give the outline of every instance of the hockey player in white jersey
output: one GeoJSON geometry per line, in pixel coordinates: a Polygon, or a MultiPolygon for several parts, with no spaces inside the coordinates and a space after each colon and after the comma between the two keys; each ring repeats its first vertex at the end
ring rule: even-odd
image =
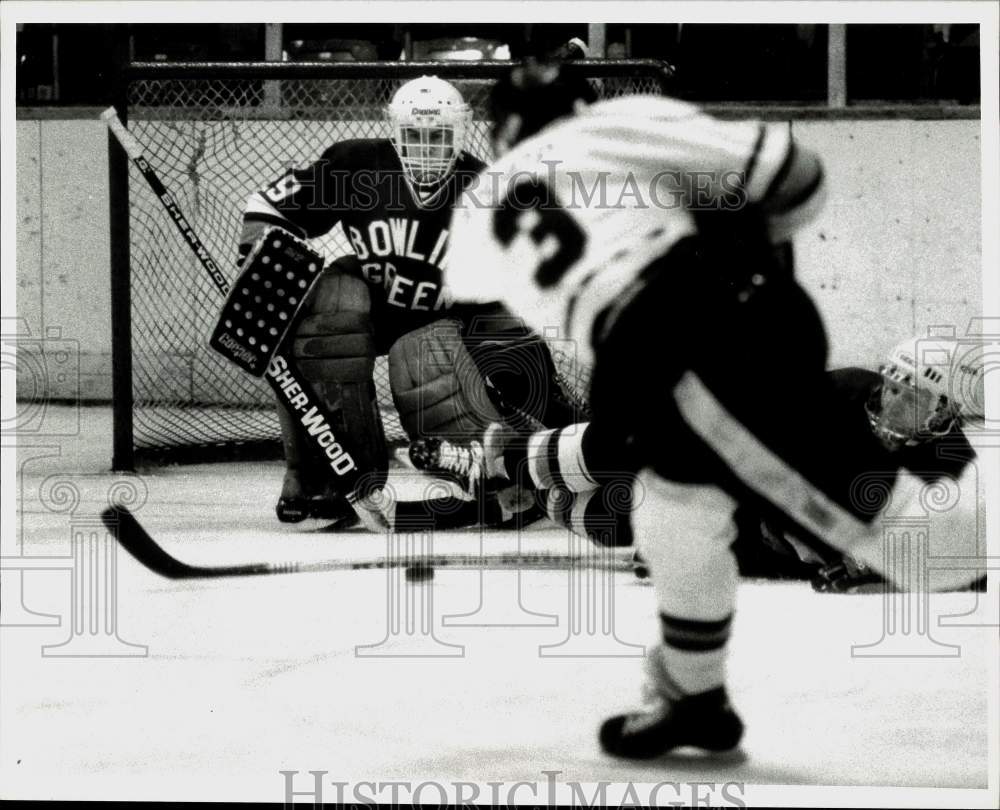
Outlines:
{"type": "MultiPolygon", "coordinates": [[[[452,233],[452,247],[459,245],[478,261],[471,267],[452,268],[448,278],[473,300],[503,300],[537,327],[560,327],[559,339],[574,341],[581,363],[593,359],[592,330],[600,314],[603,327],[628,304],[640,271],[708,224],[730,228],[735,218],[718,216],[753,205],[755,215],[765,216],[771,244],[780,245],[822,205],[822,174],[817,157],[793,144],[788,126],[717,122],[681,101],[653,96],[630,96],[586,106],[578,116],[564,117],[493,163],[457,205],[461,233],[452,233]]],[[[495,132],[499,152],[532,133],[531,113],[514,113],[495,132]]],[[[576,89],[581,110],[595,94],[583,79],[576,89]]],[[[561,109],[555,97],[543,106],[561,109]]],[[[540,109],[534,115],[544,119],[550,110],[540,109]]],[[[556,67],[538,69],[555,75],[556,67]]]]}
{"type": "Polygon", "coordinates": [[[603,750],[617,756],[646,759],[682,745],[723,751],[738,746],[744,727],[726,695],[725,658],[737,591],[734,510],[743,503],[875,564],[882,560],[874,521],[890,495],[897,504],[916,498],[922,484],[892,461],[863,416],[835,395],[827,370],[825,330],[811,300],[794,280],[789,238],[821,205],[823,178],[819,157],[793,142],[787,125],[716,121],[683,101],[643,96],[596,103],[590,86],[565,69],[531,65],[515,68],[491,95],[498,159],[460,199],[454,214],[447,282],[458,300],[502,300],[539,332],[575,341],[577,353],[593,362],[590,402],[609,466],[637,472],[631,525],[636,545],[650,565],[658,606],[660,637],[647,659],[649,705],[605,721],[599,734],[603,750]],[[888,486],[859,500],[852,487],[875,472],[888,486]]]}

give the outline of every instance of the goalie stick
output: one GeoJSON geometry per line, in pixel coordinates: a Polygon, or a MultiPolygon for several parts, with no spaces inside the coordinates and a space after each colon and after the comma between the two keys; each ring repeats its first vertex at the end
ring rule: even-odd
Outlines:
{"type": "Polygon", "coordinates": [[[419,567],[444,567],[486,570],[492,569],[555,570],[590,567],[623,572],[632,570],[631,556],[603,553],[568,555],[517,552],[484,554],[465,554],[383,557],[352,561],[337,559],[317,561],[262,562],[214,566],[191,565],[176,558],[162,548],[128,509],[118,506],[105,509],[101,516],[103,524],[125,550],[148,570],[168,579],[205,579],[295,573],[367,570],[419,567]]]}
{"type": "MultiPolygon", "coordinates": [[[[229,296],[230,284],[193,228],[142,152],[142,147],[121,121],[114,107],[110,107],[102,113],[101,117],[123,150],[139,171],[222,296],[229,296]]],[[[307,403],[324,417],[325,431],[309,435],[321,457],[326,457],[331,446],[336,446],[338,463],[329,466],[343,483],[347,499],[355,508],[362,520],[368,522],[372,516],[360,514],[365,509],[358,506],[359,495],[358,488],[362,476],[349,450],[339,438],[331,443],[326,436],[331,420],[319,400],[307,403]]],[[[275,353],[265,378],[280,400],[285,396],[285,390],[293,386],[308,399],[315,399],[311,388],[289,357],[275,353]]]]}
{"type": "MultiPolygon", "coordinates": [[[[276,353],[273,357],[273,375],[270,368],[264,377],[282,402],[291,390],[307,398],[306,405],[299,411],[308,413],[310,408],[324,417],[323,423],[327,429],[319,432],[307,431],[321,457],[331,457],[330,468],[344,484],[345,496],[363,524],[372,531],[380,531],[390,527],[390,521],[385,515],[361,502],[359,484],[364,484],[364,477],[355,463],[346,437],[337,437],[335,443],[329,440],[332,435],[329,415],[291,359],[276,353]],[[340,452],[333,459],[328,451],[335,445],[340,452]]],[[[137,168],[222,296],[227,296],[230,290],[229,282],[143,153],[141,145],[123,123],[113,106],[102,112],[101,117],[127,156],[137,168]]],[[[395,504],[397,517],[426,511],[423,501],[400,501],[395,504]]],[[[460,528],[458,524],[448,528],[460,528]]]]}

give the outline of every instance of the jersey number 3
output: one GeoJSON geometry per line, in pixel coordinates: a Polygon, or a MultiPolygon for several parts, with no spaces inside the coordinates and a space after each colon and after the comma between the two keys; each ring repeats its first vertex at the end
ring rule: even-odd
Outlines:
{"type": "Polygon", "coordinates": [[[587,236],[570,214],[556,205],[554,195],[544,183],[535,178],[518,184],[511,188],[493,218],[493,232],[497,240],[506,247],[521,233],[526,233],[534,243],[542,257],[535,273],[535,283],[542,289],[557,285],[561,278],[583,254],[587,236]]]}

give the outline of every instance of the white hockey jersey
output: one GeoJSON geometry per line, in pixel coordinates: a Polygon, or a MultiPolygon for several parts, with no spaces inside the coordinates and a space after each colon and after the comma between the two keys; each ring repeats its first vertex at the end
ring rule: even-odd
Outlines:
{"type": "Polygon", "coordinates": [[[543,335],[572,341],[582,362],[591,360],[591,331],[598,314],[622,294],[641,270],[695,230],[692,207],[737,207],[748,201],[762,205],[775,241],[783,241],[819,207],[822,172],[818,160],[808,151],[795,148],[788,125],[721,121],[704,114],[696,106],[673,99],[651,96],[633,96],[594,104],[579,114],[554,123],[492,164],[458,202],[453,216],[445,281],[457,301],[502,301],[543,335]]]}

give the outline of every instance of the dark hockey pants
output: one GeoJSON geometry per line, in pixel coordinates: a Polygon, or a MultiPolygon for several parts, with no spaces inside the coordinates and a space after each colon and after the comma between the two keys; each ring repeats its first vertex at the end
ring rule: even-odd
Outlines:
{"type": "Polygon", "coordinates": [[[682,484],[715,484],[742,503],[777,521],[788,520],[803,534],[829,539],[846,527],[869,523],[882,508],[896,469],[872,434],[863,413],[836,396],[826,369],[827,344],[822,321],[810,298],[766,245],[741,243],[738,249],[722,249],[700,237],[689,237],[644,271],[640,290],[614,321],[596,326],[608,334],[597,347],[591,398],[595,425],[620,454],[622,465],[634,470],[649,467],[660,477],[682,484]],[[773,473],[788,475],[785,483],[773,473]],[[803,487],[792,486],[798,476],[803,487]],[[866,486],[876,478],[880,486],[866,486]]]}

